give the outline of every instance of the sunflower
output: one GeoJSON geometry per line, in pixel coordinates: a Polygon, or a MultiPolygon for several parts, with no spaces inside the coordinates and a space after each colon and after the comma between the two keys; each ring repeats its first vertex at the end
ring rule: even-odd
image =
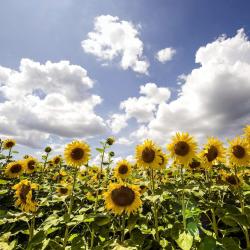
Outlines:
{"type": "Polygon", "coordinates": [[[35,212],[36,210],[37,203],[34,200],[33,194],[32,191],[33,190],[37,189],[38,185],[34,183],[32,183],[26,179],[21,181],[20,182],[12,187],[12,189],[16,190],[15,195],[16,200],[15,204],[16,206],[20,206],[22,211],[27,212],[35,212]]]}
{"type": "Polygon", "coordinates": [[[202,166],[201,167],[201,162],[195,158],[191,161],[193,162],[190,162],[188,166],[191,171],[199,171],[202,166]]]}
{"type": "Polygon", "coordinates": [[[57,194],[60,196],[67,196],[71,194],[72,190],[72,186],[67,184],[68,185],[64,184],[66,185],[63,185],[57,188],[57,194]]]}
{"type": "Polygon", "coordinates": [[[36,169],[38,163],[36,159],[30,156],[24,160],[25,172],[31,174],[29,173],[33,173],[36,169]]]}
{"type": "Polygon", "coordinates": [[[128,214],[136,212],[138,209],[142,204],[142,202],[140,198],[140,187],[135,185],[127,185],[115,183],[113,183],[109,185],[108,191],[103,194],[105,201],[105,203],[107,210],[111,210],[114,214],[120,215],[124,212],[128,214]]]}
{"type": "Polygon", "coordinates": [[[87,163],[90,157],[90,149],[89,145],[84,142],[78,141],[74,141],[69,144],[66,147],[64,151],[64,156],[67,164],[74,167],[79,167],[87,163]]]}
{"type": "Polygon", "coordinates": [[[10,178],[15,178],[20,176],[23,172],[25,167],[24,166],[24,162],[23,160],[19,160],[19,161],[12,162],[8,164],[5,170],[5,174],[10,178]]]}
{"type": "Polygon", "coordinates": [[[59,173],[57,173],[51,178],[58,183],[62,183],[67,176],[68,176],[66,171],[62,170],[60,170],[59,173]]]}
{"type": "Polygon", "coordinates": [[[157,169],[162,161],[162,159],[159,154],[159,148],[150,140],[145,140],[143,144],[139,145],[137,145],[136,150],[136,155],[135,157],[137,161],[137,165],[141,167],[157,169]]]}
{"type": "Polygon", "coordinates": [[[192,136],[191,136],[187,133],[179,133],[177,132],[175,136],[172,137],[172,141],[167,147],[167,148],[170,152],[171,159],[172,157],[176,163],[186,165],[184,166],[188,166],[188,164],[192,162],[192,160],[195,156],[197,148],[197,144],[192,136]]]}
{"type": "Polygon", "coordinates": [[[161,169],[165,169],[166,166],[168,162],[168,158],[167,155],[160,150],[158,150],[158,154],[161,159],[161,162],[159,163],[159,167],[157,168],[161,169]]]}
{"type": "Polygon", "coordinates": [[[210,137],[209,137],[206,144],[204,145],[203,149],[200,154],[200,157],[203,163],[205,168],[209,168],[213,166],[213,165],[217,165],[219,163],[223,163],[225,160],[225,148],[224,148],[222,143],[218,138],[210,137]]]}
{"type": "Polygon", "coordinates": [[[131,164],[126,160],[122,160],[118,162],[114,170],[114,176],[119,179],[120,177],[120,179],[124,179],[131,175],[131,164]]]}
{"type": "Polygon", "coordinates": [[[16,141],[12,139],[7,139],[3,141],[3,148],[6,149],[10,149],[16,145],[16,141]]]}
{"type": "Polygon", "coordinates": [[[245,134],[244,134],[248,142],[249,145],[250,143],[250,125],[247,125],[244,129],[245,134]]]}
{"type": "Polygon", "coordinates": [[[228,149],[228,154],[230,165],[233,165],[237,167],[243,166],[247,166],[249,164],[250,160],[250,147],[245,138],[237,137],[235,138],[229,142],[230,144],[230,145],[228,149]]]}
{"type": "Polygon", "coordinates": [[[233,187],[237,187],[241,185],[242,185],[242,181],[237,175],[229,173],[227,173],[224,171],[219,172],[221,173],[221,179],[230,186],[233,187]]]}
{"type": "Polygon", "coordinates": [[[56,165],[60,164],[62,160],[62,159],[60,155],[56,156],[52,159],[52,162],[56,165]]]}
{"type": "Polygon", "coordinates": [[[81,169],[78,174],[78,178],[81,180],[83,180],[87,177],[85,176],[88,176],[88,172],[87,169],[81,169]]]}

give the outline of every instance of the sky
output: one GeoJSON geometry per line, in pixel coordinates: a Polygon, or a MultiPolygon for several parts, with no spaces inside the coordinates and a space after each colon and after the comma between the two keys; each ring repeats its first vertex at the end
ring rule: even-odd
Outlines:
{"type": "Polygon", "coordinates": [[[46,145],[52,146],[54,154],[62,153],[64,145],[75,139],[86,140],[93,149],[93,161],[96,161],[94,148],[98,146],[99,141],[112,135],[116,137],[115,149],[116,157],[132,159],[135,145],[149,137],[164,147],[176,131],[188,132],[195,136],[200,143],[204,142],[208,136],[217,136],[221,139],[230,138],[241,133],[243,127],[250,122],[250,26],[250,1],[224,0],[217,1],[193,0],[138,0],[134,1],[122,0],[46,0],[42,1],[28,0],[0,1],[0,135],[1,139],[14,138],[17,142],[17,148],[21,154],[30,153],[38,156],[46,145]]]}

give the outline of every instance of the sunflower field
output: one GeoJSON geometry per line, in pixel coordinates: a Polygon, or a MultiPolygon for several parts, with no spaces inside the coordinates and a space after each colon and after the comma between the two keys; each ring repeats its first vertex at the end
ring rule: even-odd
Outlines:
{"type": "Polygon", "coordinates": [[[146,140],[135,148],[135,159],[133,163],[125,159],[114,162],[115,153],[111,150],[116,139],[110,137],[100,142],[100,146],[92,150],[85,141],[76,140],[65,146],[64,155],[53,156],[53,150],[49,146],[45,148],[40,160],[30,155],[20,156],[15,149],[16,140],[8,139],[0,140],[0,250],[23,249],[46,249],[50,250],[70,249],[74,250],[83,249],[170,249],[227,250],[250,249],[250,180],[250,124],[244,128],[243,133],[225,144],[215,137],[209,137],[204,145],[199,146],[195,138],[187,133],[177,133],[171,138],[171,142],[163,149],[151,140],[146,140]],[[89,165],[92,151],[97,151],[101,159],[98,166],[89,165]]]}

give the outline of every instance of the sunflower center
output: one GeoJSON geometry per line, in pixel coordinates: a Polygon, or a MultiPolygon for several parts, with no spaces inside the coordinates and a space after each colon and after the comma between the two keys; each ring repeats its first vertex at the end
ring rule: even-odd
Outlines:
{"type": "Polygon", "coordinates": [[[206,155],[208,161],[210,162],[214,160],[215,160],[218,155],[218,151],[216,147],[215,146],[211,146],[208,150],[207,154],[206,155]]]}
{"type": "Polygon", "coordinates": [[[15,164],[11,167],[11,171],[14,175],[14,173],[19,173],[21,171],[22,167],[20,164],[15,164]]]}
{"type": "Polygon", "coordinates": [[[28,165],[28,169],[30,170],[34,170],[35,168],[35,161],[34,160],[30,160],[27,165],[28,165]]]}
{"type": "Polygon", "coordinates": [[[153,162],[155,158],[155,152],[154,150],[147,147],[142,151],[142,158],[144,162],[149,163],[153,162]]]}
{"type": "Polygon", "coordinates": [[[238,177],[234,175],[229,175],[231,176],[227,176],[226,179],[227,182],[232,185],[236,185],[240,182],[239,181],[238,177]]]}
{"type": "Polygon", "coordinates": [[[6,143],[6,147],[9,148],[13,147],[14,145],[15,144],[11,141],[10,141],[6,143]]]}
{"type": "Polygon", "coordinates": [[[20,198],[24,204],[25,202],[26,204],[26,199],[27,195],[31,189],[30,185],[27,185],[23,184],[21,188],[20,194],[20,198]]]}
{"type": "Polygon", "coordinates": [[[188,154],[189,150],[189,145],[184,141],[180,141],[176,143],[174,147],[174,150],[176,154],[180,156],[184,156],[188,154]]]}
{"type": "Polygon", "coordinates": [[[68,189],[63,187],[60,188],[60,193],[62,194],[66,194],[68,191],[68,189]]]}
{"type": "Polygon", "coordinates": [[[196,161],[193,161],[193,162],[189,164],[189,167],[193,169],[195,169],[199,167],[200,166],[200,162],[196,161]]]}
{"type": "Polygon", "coordinates": [[[234,156],[240,159],[244,157],[245,155],[245,150],[242,146],[238,145],[234,145],[236,146],[233,146],[233,152],[234,156]]]}
{"type": "Polygon", "coordinates": [[[60,158],[58,157],[54,159],[54,163],[57,164],[59,164],[60,160],[60,158]]]}
{"type": "Polygon", "coordinates": [[[84,154],[84,150],[81,148],[74,148],[71,152],[71,157],[75,160],[81,160],[83,158],[84,154]]]}
{"type": "Polygon", "coordinates": [[[114,189],[111,193],[111,198],[114,203],[119,206],[128,206],[132,204],[134,202],[135,198],[135,194],[133,190],[128,187],[122,186],[120,188],[114,189]]]}
{"type": "Polygon", "coordinates": [[[121,165],[119,168],[119,174],[126,174],[128,171],[128,166],[126,165],[121,165]]]}

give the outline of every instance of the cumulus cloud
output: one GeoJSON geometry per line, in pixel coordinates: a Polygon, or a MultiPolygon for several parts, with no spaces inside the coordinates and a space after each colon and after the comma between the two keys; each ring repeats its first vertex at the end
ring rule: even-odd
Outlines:
{"type": "Polygon", "coordinates": [[[88,33],[87,39],[83,40],[81,43],[83,50],[87,53],[93,54],[99,59],[106,61],[111,61],[116,58],[120,58],[120,65],[122,69],[126,70],[130,68],[134,71],[138,73],[144,74],[148,74],[149,63],[143,55],[143,43],[140,39],[138,29],[133,23],[127,21],[121,20],[116,16],[106,15],[102,15],[95,18],[94,27],[94,31],[88,33]]]}
{"type": "Polygon", "coordinates": [[[159,104],[155,118],[150,121],[147,125],[139,126],[141,127],[131,135],[139,139],[146,135],[156,140],[160,143],[164,143],[174,131],[188,131],[200,138],[204,138],[208,135],[226,136],[231,137],[240,132],[242,128],[245,124],[250,122],[250,43],[242,28],[234,37],[230,38],[223,36],[208,44],[198,49],[196,56],[196,63],[200,64],[199,68],[193,69],[191,73],[183,78],[185,82],[182,86],[178,97],[169,103],[163,102],[159,104]]]}
{"type": "Polygon", "coordinates": [[[73,65],[66,61],[61,61],[57,63],[53,63],[49,61],[44,64],[40,64],[29,59],[21,59],[19,70],[13,70],[8,68],[0,67],[0,103],[0,117],[1,115],[0,129],[3,134],[13,136],[22,144],[37,147],[39,143],[43,143],[50,135],[55,135],[63,137],[85,137],[99,134],[105,131],[105,124],[102,118],[94,113],[95,106],[101,103],[101,99],[98,95],[93,95],[90,91],[93,86],[93,80],[87,75],[87,71],[83,68],[77,65],[73,65]]]}
{"type": "Polygon", "coordinates": [[[176,54],[176,50],[170,47],[168,48],[167,48],[160,50],[156,53],[155,57],[159,62],[164,63],[168,61],[171,61],[172,60],[174,55],[176,54]]]}
{"type": "Polygon", "coordinates": [[[124,113],[117,114],[113,114],[109,120],[109,124],[114,133],[118,133],[121,129],[126,127],[128,123],[127,122],[130,118],[135,118],[137,122],[142,123],[146,123],[153,119],[157,107],[160,103],[165,102],[170,98],[170,92],[168,88],[164,87],[159,87],[154,83],[149,83],[140,86],[140,92],[141,96],[137,98],[138,97],[131,97],[125,100],[120,103],[120,109],[124,111],[124,113]]]}

